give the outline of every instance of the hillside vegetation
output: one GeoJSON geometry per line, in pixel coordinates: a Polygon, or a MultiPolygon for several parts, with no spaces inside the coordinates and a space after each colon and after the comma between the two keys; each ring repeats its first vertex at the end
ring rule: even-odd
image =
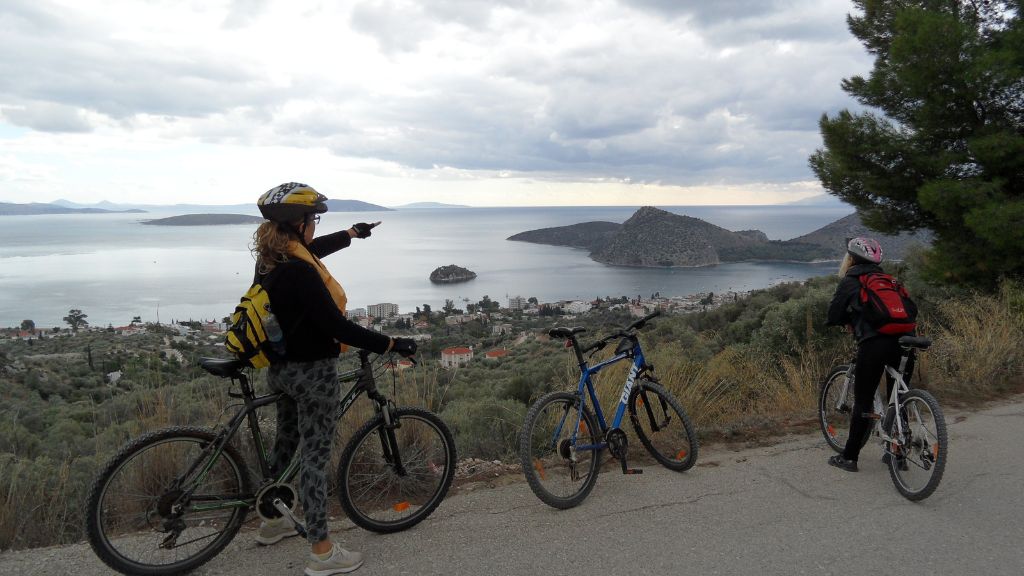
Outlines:
{"type": "MultiPolygon", "coordinates": [[[[0,491],[0,549],[45,545],[82,539],[82,508],[88,487],[98,467],[127,440],[143,432],[171,424],[214,425],[224,419],[224,409],[229,403],[228,382],[202,373],[194,362],[201,355],[224,355],[215,335],[175,339],[168,329],[152,325],[145,335],[125,336],[100,331],[31,341],[9,340],[0,343],[0,491]],[[120,372],[115,384],[105,375],[120,372]]],[[[706,312],[658,317],[641,333],[641,341],[662,382],[683,401],[704,439],[743,439],[807,427],[813,422],[816,387],[831,365],[848,360],[854,347],[847,335],[824,326],[825,310],[837,280],[832,276],[780,285],[706,312]]],[[[550,342],[545,331],[556,325],[586,325],[585,343],[631,321],[622,311],[600,311],[570,319],[522,317],[514,321],[515,335],[495,336],[479,321],[446,328],[440,314],[434,313],[429,330],[435,337],[421,346],[420,365],[380,384],[402,404],[423,405],[439,413],[454,431],[460,456],[514,461],[516,436],[529,403],[546,391],[571,388],[576,382],[575,362],[560,342],[550,342]],[[442,371],[437,362],[441,348],[455,344],[473,344],[479,350],[505,346],[509,355],[488,361],[479,354],[467,367],[442,371]]],[[[932,389],[944,404],[977,402],[1020,389],[1024,366],[1024,288],[1007,282],[993,295],[942,289],[921,283],[912,272],[901,270],[921,308],[921,332],[936,342],[920,359],[914,385],[932,389]]],[[[625,375],[625,363],[604,371],[597,385],[603,402],[614,403],[625,375]]],[[[345,419],[338,445],[370,413],[363,399],[345,419]]],[[[273,412],[270,408],[261,418],[272,429],[273,412]]]]}

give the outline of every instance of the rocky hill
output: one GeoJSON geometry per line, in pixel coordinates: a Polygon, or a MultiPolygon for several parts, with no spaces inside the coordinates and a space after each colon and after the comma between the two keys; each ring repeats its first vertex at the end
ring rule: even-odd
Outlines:
{"type": "Polygon", "coordinates": [[[901,260],[906,257],[909,249],[915,245],[928,245],[932,240],[933,234],[928,230],[923,230],[912,234],[904,233],[897,235],[884,235],[867,228],[856,213],[847,216],[815,231],[793,239],[792,242],[797,242],[819,246],[830,250],[830,259],[838,259],[843,256],[845,243],[851,238],[862,236],[874,237],[881,243],[885,260],[901,260]]]}
{"type": "Polygon", "coordinates": [[[791,240],[771,241],[762,231],[752,230],[733,232],[699,219],[672,213],[652,207],[643,207],[621,225],[609,222],[589,222],[566,226],[529,231],[510,236],[509,240],[523,241],[588,249],[593,260],[607,264],[649,267],[701,266],[729,262],[763,260],[810,262],[824,260],[836,260],[842,257],[846,240],[856,236],[875,236],[882,242],[887,259],[902,259],[912,244],[930,242],[930,234],[926,232],[911,235],[887,236],[870,231],[854,213],[818,230],[791,240]]]}
{"type": "Polygon", "coordinates": [[[730,250],[757,244],[758,240],[748,234],[740,235],[696,218],[675,214],[652,207],[643,207],[624,222],[620,231],[605,244],[592,252],[591,257],[596,261],[609,264],[633,266],[702,266],[720,263],[721,259],[720,249],[730,250]]]}

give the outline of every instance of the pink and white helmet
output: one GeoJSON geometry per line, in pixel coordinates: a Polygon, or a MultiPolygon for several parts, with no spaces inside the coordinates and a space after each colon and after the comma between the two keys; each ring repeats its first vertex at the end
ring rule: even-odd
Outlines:
{"type": "Polygon", "coordinates": [[[881,245],[873,238],[859,237],[849,241],[847,249],[848,253],[858,259],[875,264],[881,263],[883,257],[881,245]]]}

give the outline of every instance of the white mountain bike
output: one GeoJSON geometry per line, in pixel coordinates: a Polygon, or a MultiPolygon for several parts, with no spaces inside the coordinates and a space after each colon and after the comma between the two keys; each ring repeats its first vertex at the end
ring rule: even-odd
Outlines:
{"type": "MultiPolygon", "coordinates": [[[[887,463],[892,480],[899,492],[909,500],[918,501],[930,496],[939,485],[945,468],[947,451],[947,430],[943,414],[937,400],[927,391],[909,388],[903,377],[908,361],[917,350],[924,351],[931,345],[931,340],[923,337],[903,336],[898,341],[904,351],[898,368],[886,365],[885,372],[893,381],[887,407],[883,402],[880,386],[875,396],[874,411],[864,415],[875,421],[862,440],[862,447],[874,434],[883,446],[883,460],[887,463]]],[[[831,448],[837,452],[842,452],[847,441],[854,402],[854,363],[834,367],[822,383],[819,398],[819,421],[823,435],[831,448]]]]}

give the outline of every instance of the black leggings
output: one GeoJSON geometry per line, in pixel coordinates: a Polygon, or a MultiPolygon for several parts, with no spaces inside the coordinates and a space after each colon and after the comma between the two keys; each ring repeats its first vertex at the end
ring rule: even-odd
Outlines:
{"type": "MultiPolygon", "coordinates": [[[[874,396],[886,365],[898,367],[903,352],[898,343],[898,336],[879,335],[865,340],[858,345],[855,371],[854,394],[855,403],[852,410],[850,431],[842,457],[857,462],[863,439],[871,427],[871,420],[862,414],[874,412],[874,396]]],[[[908,363],[905,379],[909,381],[909,375],[912,368],[908,363]]],[[[889,387],[893,382],[888,381],[889,387]]]]}

